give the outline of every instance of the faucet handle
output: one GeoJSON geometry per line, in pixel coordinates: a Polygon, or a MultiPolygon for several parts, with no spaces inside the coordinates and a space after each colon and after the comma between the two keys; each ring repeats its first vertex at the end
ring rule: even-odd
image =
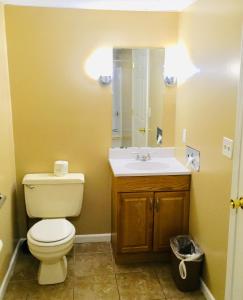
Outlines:
{"type": "Polygon", "coordinates": [[[130,153],[136,155],[136,160],[139,160],[140,156],[139,152],[132,152],[130,153]]]}

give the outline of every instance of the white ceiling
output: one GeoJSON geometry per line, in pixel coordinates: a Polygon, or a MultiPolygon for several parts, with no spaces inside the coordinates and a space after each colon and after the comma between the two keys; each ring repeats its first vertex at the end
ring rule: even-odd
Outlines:
{"type": "Polygon", "coordinates": [[[50,7],[75,8],[85,9],[104,10],[134,11],[181,11],[198,0],[0,0],[1,3],[7,4],[25,6],[50,7]]]}

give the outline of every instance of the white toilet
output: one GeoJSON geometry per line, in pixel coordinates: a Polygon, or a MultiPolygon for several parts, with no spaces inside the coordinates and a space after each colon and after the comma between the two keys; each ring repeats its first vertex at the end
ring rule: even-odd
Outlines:
{"type": "Polygon", "coordinates": [[[69,173],[62,177],[58,177],[51,174],[29,174],[24,176],[23,180],[27,213],[30,218],[42,218],[42,220],[33,225],[29,230],[27,234],[27,240],[30,251],[33,255],[40,260],[40,264],[38,274],[38,280],[39,284],[53,284],[63,282],[67,274],[67,265],[66,254],[70,251],[73,246],[75,234],[75,229],[73,225],[64,218],[78,216],[81,210],[83,198],[84,175],[79,173],[69,173]]]}

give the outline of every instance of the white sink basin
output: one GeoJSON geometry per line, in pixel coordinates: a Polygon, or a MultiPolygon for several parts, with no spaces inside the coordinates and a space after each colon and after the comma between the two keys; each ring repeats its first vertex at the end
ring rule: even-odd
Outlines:
{"type": "Polygon", "coordinates": [[[114,176],[139,176],[162,175],[177,175],[190,174],[190,171],[187,169],[179,162],[173,157],[162,158],[156,157],[152,159],[148,161],[138,161],[133,158],[110,158],[109,160],[114,176]]]}
{"type": "Polygon", "coordinates": [[[159,170],[168,169],[169,165],[170,164],[160,162],[146,161],[135,161],[137,162],[132,162],[125,164],[125,167],[132,170],[145,170],[143,171],[150,170],[159,170]]]}

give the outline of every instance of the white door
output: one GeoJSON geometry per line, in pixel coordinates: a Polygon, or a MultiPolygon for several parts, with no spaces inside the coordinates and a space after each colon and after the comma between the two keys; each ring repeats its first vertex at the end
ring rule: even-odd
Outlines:
{"type": "Polygon", "coordinates": [[[133,49],[132,52],[133,69],[132,72],[132,146],[137,147],[143,147],[148,145],[148,119],[149,97],[149,49],[133,49]]]}
{"type": "MultiPolygon", "coordinates": [[[[243,300],[243,208],[231,208],[230,214],[229,235],[228,251],[227,270],[226,283],[225,300],[243,300]]],[[[240,199],[243,195],[243,51],[242,49],[241,68],[240,83],[238,100],[237,111],[237,119],[235,139],[235,146],[233,163],[233,167],[232,190],[231,195],[232,199],[240,199]]]]}

